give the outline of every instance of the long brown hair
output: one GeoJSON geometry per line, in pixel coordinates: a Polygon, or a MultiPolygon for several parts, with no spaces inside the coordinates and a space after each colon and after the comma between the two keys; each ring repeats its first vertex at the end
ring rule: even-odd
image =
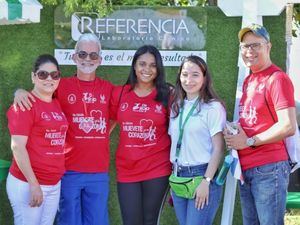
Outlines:
{"type": "MultiPolygon", "coordinates": [[[[204,81],[202,86],[200,90],[199,91],[199,97],[198,101],[201,102],[208,103],[212,101],[218,101],[223,105],[224,105],[222,101],[217,95],[213,88],[212,82],[211,75],[208,69],[206,62],[201,58],[198,56],[193,55],[186,57],[182,62],[179,68],[177,76],[175,88],[173,90],[173,97],[171,101],[171,109],[173,113],[173,118],[176,118],[178,116],[180,108],[182,108],[184,103],[184,99],[186,98],[186,93],[182,87],[180,79],[182,69],[184,64],[188,62],[191,62],[199,66],[202,72],[204,77],[204,81]]],[[[201,107],[197,107],[199,112],[201,107]]]]}

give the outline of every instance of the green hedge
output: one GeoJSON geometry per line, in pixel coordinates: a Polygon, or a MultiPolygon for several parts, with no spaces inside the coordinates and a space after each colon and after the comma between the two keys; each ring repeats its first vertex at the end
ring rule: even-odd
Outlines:
{"type": "MultiPolygon", "coordinates": [[[[44,53],[54,53],[54,8],[50,7],[44,7],[41,14],[41,22],[38,24],[33,24],[0,26],[0,138],[0,158],[9,160],[11,159],[10,140],[7,128],[7,122],[5,114],[13,98],[13,93],[17,88],[22,87],[29,90],[32,86],[30,78],[31,67],[33,62],[38,55],[44,53]]],[[[217,91],[221,98],[225,101],[228,114],[228,120],[232,119],[235,96],[238,69],[237,65],[238,47],[238,43],[237,34],[241,25],[241,17],[226,17],[217,7],[207,7],[207,43],[206,47],[208,64],[213,75],[214,84],[217,91]]],[[[269,29],[273,45],[272,50],[272,58],[275,63],[285,69],[285,63],[286,49],[284,40],[285,12],[279,17],[264,17],[264,25],[269,29]]],[[[119,208],[116,192],[115,182],[114,153],[118,139],[117,130],[112,134],[111,141],[111,192],[109,205],[111,221],[111,225],[120,225],[121,223],[119,208]]],[[[129,67],[110,67],[104,66],[99,68],[98,74],[105,79],[111,80],[115,84],[122,84],[126,79],[129,71],[129,67]]],[[[8,202],[5,190],[5,182],[0,183],[0,224],[9,225],[13,223],[11,208],[8,202]]],[[[176,224],[175,216],[171,207],[167,206],[164,211],[161,224],[164,225],[171,225],[176,224]]],[[[177,68],[166,68],[168,82],[174,82],[176,76],[177,68]]],[[[62,66],[61,68],[64,76],[71,76],[74,72],[76,67],[70,66],[62,66]]],[[[241,224],[240,208],[238,198],[234,218],[234,224],[241,224]]],[[[220,225],[221,206],[215,223],[220,225]]]]}

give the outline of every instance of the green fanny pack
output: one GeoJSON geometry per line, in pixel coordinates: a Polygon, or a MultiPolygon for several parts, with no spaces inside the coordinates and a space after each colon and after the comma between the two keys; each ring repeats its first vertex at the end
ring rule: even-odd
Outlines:
{"type": "Polygon", "coordinates": [[[203,178],[203,176],[189,177],[178,177],[173,174],[169,177],[169,183],[173,192],[178,196],[181,197],[189,199],[193,199],[195,197],[195,193],[196,189],[199,185],[203,178]]]}

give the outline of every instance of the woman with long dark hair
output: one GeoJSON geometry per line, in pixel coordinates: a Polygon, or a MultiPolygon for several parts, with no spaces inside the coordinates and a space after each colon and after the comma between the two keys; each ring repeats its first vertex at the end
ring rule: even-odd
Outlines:
{"type": "Polygon", "coordinates": [[[170,88],[166,82],[161,55],[157,49],[150,45],[146,45],[139,48],[134,55],[129,76],[126,84],[115,88],[112,95],[111,108],[112,117],[119,123],[120,129],[120,138],[118,148],[116,154],[117,180],[118,195],[119,199],[123,223],[125,225],[156,225],[159,217],[160,208],[168,189],[168,177],[171,172],[171,166],[169,161],[170,145],[170,140],[167,133],[168,117],[168,104],[170,88]]]}
{"type": "Polygon", "coordinates": [[[178,196],[172,189],[171,193],[177,218],[180,225],[208,225],[212,224],[220,202],[222,193],[222,187],[215,184],[214,177],[223,155],[223,138],[222,131],[226,121],[226,113],[221,101],[213,90],[211,76],[206,63],[203,59],[197,56],[189,56],[182,62],[178,73],[171,106],[171,111],[169,127],[169,133],[171,137],[171,147],[170,160],[173,165],[173,174],[178,177],[190,177],[203,176],[202,180],[195,190],[193,199],[178,196]]]}

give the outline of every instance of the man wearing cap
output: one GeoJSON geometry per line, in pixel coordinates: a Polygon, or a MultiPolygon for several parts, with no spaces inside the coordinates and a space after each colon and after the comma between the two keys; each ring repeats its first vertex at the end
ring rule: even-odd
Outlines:
{"type": "Polygon", "coordinates": [[[239,185],[244,225],[284,225],[284,219],[287,189],[289,180],[290,166],[288,160],[288,154],[284,145],[283,139],[294,134],[296,127],[294,92],[292,83],[288,76],[280,68],[273,64],[270,58],[271,43],[269,34],[264,27],[253,23],[251,26],[241,29],[238,35],[240,43],[241,55],[246,66],[250,68],[251,74],[245,78],[243,85],[243,94],[239,106],[239,123],[238,128],[240,132],[236,135],[231,135],[224,131],[225,139],[229,148],[237,149],[238,151],[245,183],[239,185]]]}

